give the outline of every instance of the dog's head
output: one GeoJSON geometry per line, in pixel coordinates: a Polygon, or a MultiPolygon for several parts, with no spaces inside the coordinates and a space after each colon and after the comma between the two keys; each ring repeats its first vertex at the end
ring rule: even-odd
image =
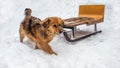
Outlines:
{"type": "Polygon", "coordinates": [[[60,33],[62,31],[62,27],[64,24],[63,20],[61,18],[55,17],[50,17],[48,18],[47,18],[41,22],[42,26],[46,29],[46,33],[50,35],[54,34],[53,35],[60,33]]]}

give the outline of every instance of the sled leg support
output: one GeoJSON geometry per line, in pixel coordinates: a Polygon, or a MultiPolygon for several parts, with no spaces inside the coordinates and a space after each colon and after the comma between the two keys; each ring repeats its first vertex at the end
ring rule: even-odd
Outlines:
{"type": "Polygon", "coordinates": [[[74,28],[72,29],[72,28],[69,28],[73,30],[72,31],[73,37],[72,39],[68,36],[67,32],[63,32],[63,34],[66,40],[70,42],[73,42],[85,39],[85,38],[89,37],[98,33],[101,33],[103,31],[101,30],[97,31],[97,24],[95,24],[94,27],[94,32],[87,35],[83,36],[79,38],[74,38],[75,34],[74,33],[74,28]]]}

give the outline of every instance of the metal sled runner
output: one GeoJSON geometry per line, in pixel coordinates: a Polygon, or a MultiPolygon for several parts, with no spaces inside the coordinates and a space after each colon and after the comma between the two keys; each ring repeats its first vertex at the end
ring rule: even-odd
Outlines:
{"type": "MultiPolygon", "coordinates": [[[[104,9],[105,5],[81,5],[80,4],[79,9],[78,17],[71,18],[65,19],[63,20],[65,24],[64,24],[63,28],[71,29],[72,31],[72,36],[73,36],[71,39],[69,32],[65,31],[63,32],[63,36],[64,35],[66,40],[70,42],[72,42],[84,39],[91,36],[92,35],[96,35],[94,34],[100,33],[103,31],[101,30],[98,31],[97,28],[97,24],[103,22],[104,20],[104,9]],[[86,34],[86,35],[80,37],[76,37],[77,31],[76,32],[76,27],[80,25],[82,25],[85,24],[89,26],[92,25],[94,25],[94,32],[86,34]]],[[[80,31],[78,34],[79,36],[80,31]]]]}

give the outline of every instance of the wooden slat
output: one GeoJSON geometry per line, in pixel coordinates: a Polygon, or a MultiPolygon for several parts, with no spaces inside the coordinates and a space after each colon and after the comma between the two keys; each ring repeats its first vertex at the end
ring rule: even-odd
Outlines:
{"type": "Polygon", "coordinates": [[[94,19],[92,18],[88,18],[90,17],[86,18],[88,17],[73,17],[75,18],[70,18],[62,20],[65,22],[65,26],[72,27],[80,25],[85,24],[92,22],[94,22],[94,19]]]}

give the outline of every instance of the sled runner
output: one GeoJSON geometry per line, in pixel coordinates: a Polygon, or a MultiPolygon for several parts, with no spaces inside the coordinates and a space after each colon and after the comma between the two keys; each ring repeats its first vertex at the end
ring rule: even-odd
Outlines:
{"type": "Polygon", "coordinates": [[[63,31],[63,33],[65,37],[66,40],[70,42],[72,42],[84,39],[85,38],[90,37],[92,35],[96,35],[94,34],[100,33],[103,31],[101,30],[97,30],[97,24],[103,22],[104,20],[104,9],[105,5],[81,5],[80,4],[79,9],[78,17],[71,18],[65,19],[63,20],[65,24],[64,24],[63,28],[71,29],[72,31],[72,36],[71,38],[71,33],[68,31],[63,31]],[[76,28],[77,26],[85,24],[89,26],[92,25],[94,25],[94,32],[90,33],[90,32],[81,31],[77,31],[76,28]],[[81,35],[82,32],[82,34],[87,33],[85,35],[81,35]]]}

